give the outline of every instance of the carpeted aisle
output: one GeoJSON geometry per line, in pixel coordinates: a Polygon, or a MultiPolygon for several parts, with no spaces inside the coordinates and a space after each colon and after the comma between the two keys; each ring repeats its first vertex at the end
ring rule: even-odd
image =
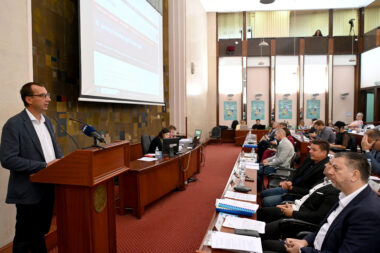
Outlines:
{"type": "Polygon", "coordinates": [[[194,252],[199,247],[210,221],[212,215],[215,209],[214,204],[216,198],[220,197],[232,168],[241,148],[232,144],[213,144],[207,146],[204,150],[206,160],[205,166],[201,168],[201,173],[195,176],[199,181],[188,184],[186,191],[175,191],[164,197],[146,208],[145,213],[140,220],[129,214],[122,216],[116,216],[117,236],[117,248],[118,252],[173,252],[177,253],[184,252],[194,252]]]}

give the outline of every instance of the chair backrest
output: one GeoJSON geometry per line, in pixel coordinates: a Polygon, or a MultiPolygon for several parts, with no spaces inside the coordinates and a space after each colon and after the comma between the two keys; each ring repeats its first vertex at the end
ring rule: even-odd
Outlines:
{"type": "Polygon", "coordinates": [[[217,138],[221,137],[221,129],[217,126],[213,128],[211,133],[211,137],[217,138]]]}
{"type": "Polygon", "coordinates": [[[141,142],[143,154],[144,155],[148,153],[150,144],[152,140],[152,137],[148,135],[142,135],[141,138],[141,142]]]}
{"type": "Polygon", "coordinates": [[[356,138],[351,135],[349,135],[350,139],[349,138],[348,146],[347,148],[351,150],[353,152],[357,152],[357,143],[356,138]]]}
{"type": "Polygon", "coordinates": [[[294,166],[295,161],[296,161],[297,154],[295,151],[294,153],[291,160],[290,161],[290,168],[293,168],[294,166]]]}

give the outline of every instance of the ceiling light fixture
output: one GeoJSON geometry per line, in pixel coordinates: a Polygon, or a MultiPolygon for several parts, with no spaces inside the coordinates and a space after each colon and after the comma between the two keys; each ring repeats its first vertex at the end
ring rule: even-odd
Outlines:
{"type": "Polygon", "coordinates": [[[276,0],[260,0],[260,3],[263,4],[270,4],[274,2],[276,0]]]}

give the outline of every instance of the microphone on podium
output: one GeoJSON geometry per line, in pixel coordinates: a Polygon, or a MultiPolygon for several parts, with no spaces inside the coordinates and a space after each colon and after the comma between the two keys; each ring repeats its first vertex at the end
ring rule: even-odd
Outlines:
{"type": "Polygon", "coordinates": [[[84,134],[106,144],[105,140],[104,139],[97,131],[94,127],[88,124],[76,119],[70,118],[69,118],[70,120],[78,122],[84,125],[82,127],[81,129],[84,134]]]}

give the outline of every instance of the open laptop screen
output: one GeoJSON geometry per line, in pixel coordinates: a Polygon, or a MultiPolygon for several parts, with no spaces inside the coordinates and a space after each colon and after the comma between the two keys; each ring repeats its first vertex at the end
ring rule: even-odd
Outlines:
{"type": "Polygon", "coordinates": [[[202,131],[201,129],[196,129],[195,132],[194,136],[200,139],[202,131]]]}

